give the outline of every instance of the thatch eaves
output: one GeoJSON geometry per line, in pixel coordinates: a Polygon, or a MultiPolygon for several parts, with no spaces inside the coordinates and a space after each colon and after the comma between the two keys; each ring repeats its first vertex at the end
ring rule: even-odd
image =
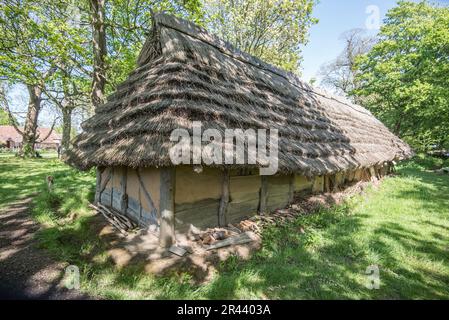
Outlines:
{"type": "Polygon", "coordinates": [[[239,50],[190,22],[166,14],[156,14],[154,18],[154,25],[138,59],[138,66],[97,111],[95,115],[83,123],[83,132],[76,139],[66,155],[66,161],[82,169],[87,169],[93,166],[127,166],[132,167],[171,166],[168,149],[173,145],[169,139],[171,132],[178,128],[191,129],[193,121],[202,121],[204,129],[215,128],[222,132],[227,128],[279,129],[279,168],[281,172],[295,172],[309,176],[318,175],[380,164],[409,157],[412,153],[409,146],[393,134],[367,110],[342,98],[332,96],[313,88],[291,73],[281,70],[239,50]]]}

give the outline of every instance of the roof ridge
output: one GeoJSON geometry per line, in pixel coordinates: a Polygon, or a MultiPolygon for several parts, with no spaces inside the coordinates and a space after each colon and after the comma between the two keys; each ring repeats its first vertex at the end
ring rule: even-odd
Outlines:
{"type": "Polygon", "coordinates": [[[312,93],[327,99],[336,101],[358,112],[372,115],[370,111],[363,107],[353,103],[345,98],[336,96],[322,89],[317,88],[300,79],[298,75],[275,66],[237,48],[228,42],[219,38],[218,36],[210,32],[204,28],[190,21],[162,12],[154,14],[154,21],[156,25],[159,24],[178,31],[204,42],[214,47],[223,53],[231,57],[244,63],[247,63],[264,71],[272,73],[283,78],[293,85],[307,92],[312,93]]]}

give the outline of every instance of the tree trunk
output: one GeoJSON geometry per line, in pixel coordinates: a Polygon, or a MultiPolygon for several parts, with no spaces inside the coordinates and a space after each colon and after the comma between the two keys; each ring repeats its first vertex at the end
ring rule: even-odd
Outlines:
{"type": "Polygon", "coordinates": [[[91,23],[92,23],[93,39],[93,54],[94,58],[93,73],[91,100],[95,109],[104,102],[104,96],[106,80],[106,64],[105,60],[107,55],[105,21],[104,22],[105,14],[105,0],[90,0],[90,6],[92,18],[91,23]]]}
{"type": "Polygon", "coordinates": [[[398,119],[395,124],[394,126],[394,130],[393,133],[398,136],[399,136],[402,122],[402,119],[398,119]]]}
{"type": "Polygon", "coordinates": [[[28,85],[29,101],[23,134],[23,139],[21,148],[20,155],[24,157],[33,157],[37,154],[34,149],[37,136],[37,122],[39,114],[41,107],[41,100],[42,91],[39,86],[35,85],[28,85]]]}
{"type": "Polygon", "coordinates": [[[73,109],[68,107],[61,109],[62,113],[62,123],[63,121],[62,135],[61,146],[63,150],[67,150],[69,146],[71,135],[71,125],[72,113],[73,109]]]}

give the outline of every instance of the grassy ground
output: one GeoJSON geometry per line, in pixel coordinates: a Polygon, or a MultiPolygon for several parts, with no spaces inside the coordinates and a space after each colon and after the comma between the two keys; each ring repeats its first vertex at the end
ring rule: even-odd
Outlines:
{"type": "Polygon", "coordinates": [[[19,196],[25,196],[40,191],[34,201],[33,216],[47,227],[39,234],[40,243],[59,259],[80,266],[82,276],[81,283],[82,289],[88,293],[109,298],[159,298],[228,299],[251,298],[290,299],[377,299],[426,298],[449,299],[449,249],[449,176],[436,174],[428,170],[449,165],[437,159],[419,158],[400,166],[397,176],[385,179],[380,188],[368,190],[365,195],[356,197],[344,204],[313,215],[301,217],[294,223],[281,227],[275,227],[265,230],[263,237],[263,248],[249,261],[243,262],[233,258],[222,264],[215,277],[206,284],[196,285],[188,274],[184,274],[163,278],[142,274],[140,266],[128,267],[117,271],[108,260],[102,244],[90,227],[92,216],[86,208],[86,203],[93,197],[94,173],[78,173],[54,159],[22,160],[2,155],[0,159],[1,195],[0,207],[5,206],[19,196]],[[366,268],[372,265],[378,265],[380,273],[380,289],[372,290],[366,288],[367,281],[366,268]],[[45,191],[45,175],[55,175],[56,186],[52,195],[45,191]],[[301,228],[305,230],[304,234],[297,231],[301,228]]]}

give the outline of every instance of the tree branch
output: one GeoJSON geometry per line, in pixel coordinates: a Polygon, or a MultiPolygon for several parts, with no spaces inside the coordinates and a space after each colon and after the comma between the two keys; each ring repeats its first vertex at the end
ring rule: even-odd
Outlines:
{"type": "Polygon", "coordinates": [[[8,103],[4,90],[1,86],[0,89],[0,104],[2,104],[8,115],[9,121],[9,122],[20,135],[22,136],[24,135],[23,131],[20,130],[10,109],[8,103]]]}
{"type": "Polygon", "coordinates": [[[54,129],[56,122],[59,118],[60,117],[56,117],[54,120],[49,132],[45,138],[39,141],[37,139],[40,137],[38,136],[36,137],[36,141],[37,143],[41,143],[49,138],[49,137],[52,133],[54,129]]]}

